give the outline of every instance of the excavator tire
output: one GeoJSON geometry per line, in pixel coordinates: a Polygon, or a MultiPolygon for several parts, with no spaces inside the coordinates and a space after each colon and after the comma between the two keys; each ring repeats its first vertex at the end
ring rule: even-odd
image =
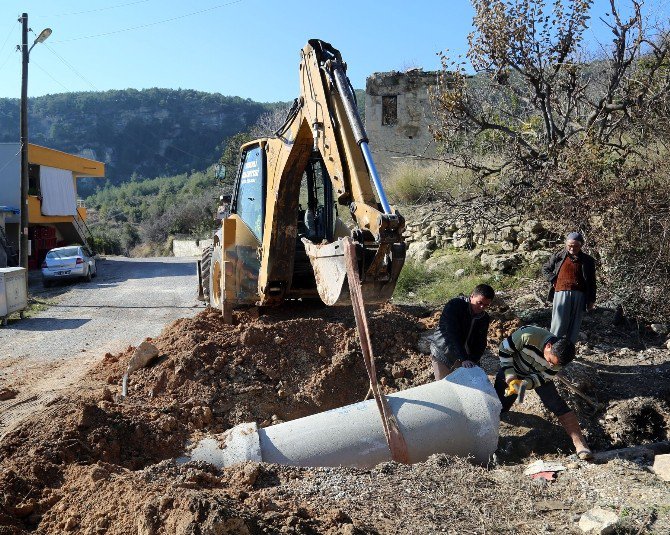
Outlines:
{"type": "Polygon", "coordinates": [[[210,307],[210,282],[211,260],[213,247],[211,245],[203,249],[201,260],[201,281],[204,298],[206,305],[210,307]]]}

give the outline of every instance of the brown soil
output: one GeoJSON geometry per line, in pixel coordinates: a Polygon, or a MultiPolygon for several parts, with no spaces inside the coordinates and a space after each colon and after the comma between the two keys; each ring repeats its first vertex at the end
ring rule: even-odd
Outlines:
{"type": "MultiPolygon", "coordinates": [[[[662,532],[670,527],[670,490],[647,470],[648,460],[616,461],[598,467],[564,457],[571,444],[532,394],[503,420],[497,466],[481,467],[440,454],[412,467],[387,462],[372,470],[296,468],[252,463],[219,471],[203,463],[177,463],[187,444],[205,433],[220,432],[241,422],[255,421],[264,426],[363,400],[369,387],[351,311],[298,304],[281,310],[236,312],[234,325],[224,325],[218,313],[208,309],[192,319],[177,320],[152,342],[160,350],[158,359],[130,376],[129,397],[119,398],[121,377],[135,348],[105,358],[72,391],[56,399],[8,435],[0,443],[0,533],[210,534],[237,533],[463,533],[508,532],[514,530],[572,532],[579,514],[598,502],[623,514],[623,530],[662,532]],[[570,466],[554,483],[539,482],[522,475],[524,465],[537,454],[561,459],[570,466]]],[[[602,406],[596,410],[566,391],[566,397],[577,410],[591,442],[600,449],[669,439],[670,361],[666,351],[639,348],[627,332],[607,332],[607,312],[587,318],[588,340],[580,344],[580,360],[570,367],[568,377],[602,406]]],[[[368,313],[380,380],[387,394],[431,381],[429,358],[418,351],[420,337],[437,323],[440,314],[417,307],[384,306],[368,313]]],[[[511,310],[499,306],[491,331],[491,349],[520,323],[511,310]]],[[[487,356],[482,364],[489,373],[495,373],[495,359],[487,356]]]]}

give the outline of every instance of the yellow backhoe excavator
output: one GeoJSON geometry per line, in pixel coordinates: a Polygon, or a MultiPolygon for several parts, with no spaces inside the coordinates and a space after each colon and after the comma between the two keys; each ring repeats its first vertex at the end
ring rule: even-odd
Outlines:
{"type": "Polygon", "coordinates": [[[357,264],[363,297],[367,303],[378,303],[390,299],[405,259],[404,218],[388,202],[372,159],[365,130],[357,110],[355,96],[340,53],[328,43],[313,38],[302,50],[299,69],[300,95],[294,102],[283,125],[273,137],[259,139],[243,145],[232,197],[213,240],[213,247],[205,249],[200,265],[201,293],[210,306],[221,310],[226,321],[231,321],[233,307],[244,305],[272,306],[289,299],[320,297],[326,305],[349,305],[350,301],[342,238],[349,237],[355,243],[357,264]],[[338,208],[350,212],[352,223],[351,228],[339,216],[338,208]]]}

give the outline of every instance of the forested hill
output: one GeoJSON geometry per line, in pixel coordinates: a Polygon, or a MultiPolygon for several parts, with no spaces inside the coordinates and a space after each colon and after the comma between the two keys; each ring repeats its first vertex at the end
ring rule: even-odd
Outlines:
{"type": "MultiPolygon", "coordinates": [[[[106,164],[106,177],[114,184],[128,181],[134,173],[136,178],[151,178],[204,169],[218,159],[227,138],[235,133],[248,130],[262,113],[272,108],[272,104],[260,103],[247,99],[195,91],[151,88],[144,90],[134,89],[56,94],[29,99],[29,142],[102,161],[106,164]]],[[[17,142],[19,133],[19,99],[0,99],[0,142],[17,142]]]]}

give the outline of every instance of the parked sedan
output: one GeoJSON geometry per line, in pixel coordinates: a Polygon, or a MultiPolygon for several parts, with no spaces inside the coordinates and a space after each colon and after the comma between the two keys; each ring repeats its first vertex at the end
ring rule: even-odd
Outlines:
{"type": "Polygon", "coordinates": [[[89,282],[97,273],[95,260],[85,248],[81,246],[66,246],[52,249],[48,252],[42,265],[42,273],[43,283],[45,287],[49,286],[55,281],[65,279],[83,279],[89,282]]]}

